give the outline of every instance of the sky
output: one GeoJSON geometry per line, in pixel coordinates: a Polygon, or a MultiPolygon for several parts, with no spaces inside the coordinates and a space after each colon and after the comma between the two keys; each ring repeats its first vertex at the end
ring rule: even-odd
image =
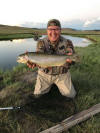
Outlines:
{"type": "Polygon", "coordinates": [[[0,24],[9,25],[13,25],[37,28],[46,28],[46,25],[48,21],[49,20],[53,18],[58,19],[62,22],[61,23],[62,27],[80,29],[100,29],[100,0],[0,0],[0,24]]]}

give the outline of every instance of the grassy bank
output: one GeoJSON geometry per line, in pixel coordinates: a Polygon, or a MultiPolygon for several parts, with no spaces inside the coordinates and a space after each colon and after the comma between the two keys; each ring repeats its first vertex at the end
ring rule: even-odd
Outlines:
{"type": "Polygon", "coordinates": [[[39,31],[41,30],[34,28],[28,28],[16,26],[1,25],[0,26],[0,40],[10,40],[15,39],[30,38],[35,36],[33,35],[37,33],[40,37],[42,32],[39,31]]]}
{"type": "Polygon", "coordinates": [[[28,38],[32,38],[34,36],[31,34],[26,34],[28,33],[24,34],[12,34],[4,35],[0,35],[0,40],[8,40],[19,39],[28,38]]]}
{"type": "MultiPolygon", "coordinates": [[[[24,105],[22,109],[20,110],[16,110],[0,111],[0,132],[3,133],[36,133],[43,130],[55,125],[66,118],[74,114],[74,107],[72,101],[68,102],[65,97],[61,96],[56,86],[53,86],[53,87],[49,93],[44,95],[40,98],[35,100],[34,98],[28,96],[33,92],[34,88],[35,80],[31,82],[32,81],[23,80],[25,74],[26,74],[30,71],[34,73],[34,70],[32,70],[22,65],[15,67],[12,71],[8,71],[4,72],[1,69],[0,74],[0,76],[4,78],[0,82],[0,105],[1,107],[12,106],[19,106],[24,105]],[[22,77],[23,74],[23,79],[22,77]]],[[[77,97],[76,95],[75,101],[77,108],[77,112],[79,112],[85,109],[87,109],[93,105],[100,103],[100,80],[99,82],[100,74],[100,41],[99,36],[93,35],[88,35],[87,37],[95,40],[97,41],[87,47],[81,48],[83,47],[77,47],[75,48],[76,52],[80,55],[80,63],[76,64],[75,65],[71,67],[71,72],[73,83],[77,92],[77,97]]],[[[80,124],[75,126],[67,131],[63,132],[66,133],[100,133],[100,114],[97,114],[97,115],[86,121],[80,124]]]]}

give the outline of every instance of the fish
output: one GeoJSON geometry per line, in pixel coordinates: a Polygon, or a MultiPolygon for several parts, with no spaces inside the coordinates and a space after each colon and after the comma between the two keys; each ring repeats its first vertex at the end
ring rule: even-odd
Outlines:
{"type": "Polygon", "coordinates": [[[29,61],[32,63],[36,64],[36,65],[44,68],[58,66],[63,66],[66,62],[67,59],[70,59],[75,62],[79,62],[79,56],[77,54],[67,55],[52,54],[43,53],[37,52],[29,52],[21,54],[20,54],[17,59],[18,64],[19,63],[22,63],[27,64],[28,60],[29,61]]]}

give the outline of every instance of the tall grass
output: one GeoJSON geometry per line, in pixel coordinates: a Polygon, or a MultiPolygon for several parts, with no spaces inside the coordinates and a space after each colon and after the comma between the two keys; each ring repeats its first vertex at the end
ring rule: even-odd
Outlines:
{"type": "MultiPolygon", "coordinates": [[[[21,65],[15,67],[12,71],[8,71],[4,72],[1,69],[0,74],[4,77],[3,81],[0,81],[0,85],[1,89],[0,94],[0,105],[1,107],[10,106],[19,106],[24,105],[22,109],[18,110],[0,111],[0,132],[3,133],[36,133],[43,130],[55,125],[61,121],[74,114],[74,107],[72,102],[66,100],[66,97],[63,97],[59,92],[56,86],[53,86],[50,92],[49,93],[44,95],[38,99],[35,99],[28,96],[33,92],[34,88],[34,83],[31,84],[24,81],[24,83],[20,78],[20,76],[23,75],[29,71],[30,71],[30,69],[25,66],[21,65]]],[[[71,67],[71,71],[72,79],[74,86],[77,92],[77,95],[75,99],[74,98],[77,108],[77,112],[79,112],[85,109],[87,109],[93,105],[100,103],[100,79],[99,81],[100,75],[100,42],[99,37],[95,36],[88,36],[94,39],[97,39],[97,42],[92,44],[87,47],[82,48],[77,47],[75,48],[76,52],[80,55],[80,63],[77,63],[71,67]]],[[[97,114],[97,115],[82,123],[73,127],[67,131],[64,131],[64,133],[100,133],[100,114],[97,114]]],[[[31,70],[31,72],[34,73],[34,70],[31,70]]]]}

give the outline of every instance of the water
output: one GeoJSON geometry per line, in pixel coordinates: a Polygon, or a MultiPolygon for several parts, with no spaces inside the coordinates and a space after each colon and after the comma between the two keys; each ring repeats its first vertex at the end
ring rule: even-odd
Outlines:
{"type": "MultiPolygon", "coordinates": [[[[26,51],[36,51],[36,47],[37,41],[34,41],[33,38],[29,38],[31,39],[21,39],[10,41],[0,41],[0,68],[4,69],[3,70],[7,69],[11,69],[14,66],[18,65],[18,63],[16,61],[18,55],[25,52],[26,51]]],[[[74,37],[69,36],[65,35],[63,35],[65,38],[70,39],[73,43],[74,46],[83,47],[88,46],[91,42],[88,40],[84,38],[74,37]]]]}
{"type": "Polygon", "coordinates": [[[70,36],[66,35],[62,35],[67,39],[70,39],[72,41],[74,46],[81,47],[85,47],[89,45],[90,43],[91,45],[91,41],[85,38],[75,37],[70,36]]]}

